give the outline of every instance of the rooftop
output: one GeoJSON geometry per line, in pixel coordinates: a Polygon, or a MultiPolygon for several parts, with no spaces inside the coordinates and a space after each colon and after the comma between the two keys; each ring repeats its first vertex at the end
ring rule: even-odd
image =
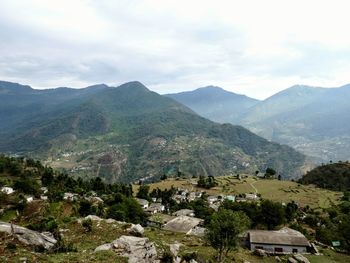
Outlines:
{"type": "Polygon", "coordinates": [[[250,230],[249,233],[249,239],[250,243],[269,244],[289,245],[294,246],[310,246],[310,245],[307,239],[303,234],[298,231],[286,227],[283,228],[277,231],[259,230],[250,230]]]}

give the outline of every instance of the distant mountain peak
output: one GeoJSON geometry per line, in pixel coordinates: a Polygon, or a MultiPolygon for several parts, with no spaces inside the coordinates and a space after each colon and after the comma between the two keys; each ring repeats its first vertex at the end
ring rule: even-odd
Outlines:
{"type": "Polygon", "coordinates": [[[5,81],[0,81],[0,88],[1,90],[5,90],[19,92],[23,92],[33,91],[33,89],[28,85],[22,85],[18,83],[11,82],[5,81]]]}
{"type": "Polygon", "coordinates": [[[140,82],[138,81],[132,81],[125,83],[117,87],[120,91],[120,89],[137,90],[150,91],[147,87],[140,82]]]}

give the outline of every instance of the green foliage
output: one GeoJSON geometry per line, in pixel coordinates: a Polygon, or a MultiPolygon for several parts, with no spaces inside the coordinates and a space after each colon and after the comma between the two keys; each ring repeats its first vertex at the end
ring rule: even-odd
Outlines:
{"type": "Polygon", "coordinates": [[[149,192],[150,186],[148,185],[140,185],[139,190],[136,196],[138,198],[149,200],[150,199],[149,192]]]}
{"type": "Polygon", "coordinates": [[[131,222],[137,224],[145,224],[146,222],[147,217],[143,210],[140,206],[135,199],[131,198],[123,197],[123,198],[120,203],[113,205],[108,209],[107,213],[107,217],[109,217],[120,221],[124,221],[131,222]]]}
{"type": "Polygon", "coordinates": [[[306,184],[313,184],[319,187],[337,191],[341,191],[345,192],[350,190],[350,163],[346,162],[342,162],[340,163],[335,163],[324,165],[319,166],[312,170],[307,173],[300,180],[301,183],[306,184]]]}
{"type": "Polygon", "coordinates": [[[285,211],[282,205],[279,203],[268,200],[263,200],[261,203],[261,213],[262,219],[265,223],[267,225],[268,229],[273,229],[278,226],[285,222],[285,211]]]}
{"type": "Polygon", "coordinates": [[[276,175],[276,171],[273,169],[269,167],[268,167],[265,172],[265,173],[264,177],[267,178],[272,178],[276,175]]]}
{"type": "Polygon", "coordinates": [[[216,182],[214,177],[212,176],[210,176],[206,177],[201,175],[199,178],[199,180],[197,182],[197,186],[200,187],[204,188],[209,189],[213,187],[217,186],[217,182],[216,182]]]}
{"type": "Polygon", "coordinates": [[[90,232],[92,231],[93,223],[91,219],[89,217],[88,219],[84,219],[82,222],[82,226],[83,226],[86,232],[90,232]]]}
{"type": "Polygon", "coordinates": [[[35,223],[29,225],[28,228],[29,228],[33,230],[41,232],[46,231],[53,233],[54,232],[58,230],[58,224],[55,218],[51,217],[47,217],[35,222],[35,223]]]}
{"type": "Polygon", "coordinates": [[[207,231],[206,237],[211,246],[217,250],[218,256],[218,261],[222,262],[227,255],[229,251],[239,246],[239,235],[250,227],[250,219],[242,212],[234,212],[230,210],[220,209],[219,211],[213,214],[207,231]]]}
{"type": "MultiPolygon", "coordinates": [[[[201,175],[215,176],[231,173],[234,166],[241,172],[252,172],[256,169],[264,170],[268,166],[273,167],[288,177],[300,175],[300,167],[304,165],[305,157],[291,148],[270,142],[250,132],[242,127],[228,124],[221,125],[202,118],[187,108],[173,100],[150,91],[139,82],[131,82],[123,85],[116,89],[102,89],[98,92],[74,91],[85,96],[72,96],[71,91],[66,92],[67,99],[62,94],[60,103],[53,103],[53,108],[48,112],[45,103],[37,105],[43,109],[42,114],[34,114],[34,119],[24,118],[15,134],[7,130],[0,139],[0,151],[8,151],[28,153],[40,158],[62,160],[55,163],[63,168],[68,164],[62,158],[75,165],[78,160],[82,167],[92,167],[83,171],[72,168],[73,175],[95,176],[98,170],[101,177],[110,182],[128,182],[152,175],[152,180],[158,179],[173,168],[176,176],[197,176],[201,175]],[[65,151],[75,153],[68,157],[62,157],[65,151]],[[249,168],[241,164],[248,160],[252,164],[249,168]],[[100,158],[95,156],[110,156],[111,158],[100,158]]],[[[50,175],[44,175],[44,185],[52,183],[50,175]]],[[[98,187],[94,187],[99,191],[104,191],[98,187]]],[[[37,96],[42,98],[40,91],[37,96]]]]}

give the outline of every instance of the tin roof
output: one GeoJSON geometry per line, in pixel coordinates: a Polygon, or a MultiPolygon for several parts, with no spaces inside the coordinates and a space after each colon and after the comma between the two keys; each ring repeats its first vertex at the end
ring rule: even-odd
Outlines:
{"type": "Polygon", "coordinates": [[[310,246],[310,244],[307,239],[303,234],[298,231],[286,227],[283,228],[277,231],[257,230],[250,230],[249,233],[249,239],[250,243],[267,244],[289,245],[294,246],[310,246]]]}

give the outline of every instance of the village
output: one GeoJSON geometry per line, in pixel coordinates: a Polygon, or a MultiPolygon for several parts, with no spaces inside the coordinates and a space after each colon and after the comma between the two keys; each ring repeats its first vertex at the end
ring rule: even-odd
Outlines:
{"type": "MultiPolygon", "coordinates": [[[[283,190],[286,196],[291,193],[297,200],[303,200],[298,196],[300,191],[296,189],[303,189],[307,193],[306,188],[299,188],[295,183],[244,175],[204,179],[215,183],[209,186],[205,183],[199,187],[200,178],[183,179],[175,178],[166,179],[154,184],[139,184],[131,186],[118,186],[118,191],[122,191],[123,195],[132,195],[128,198],[135,201],[145,216],[141,223],[133,223],[132,213],[130,218],[119,217],[122,211],[114,210],[118,214],[112,213],[113,204],[125,198],[112,194],[107,188],[116,189],[111,186],[107,186],[96,179],[86,183],[89,190],[77,192],[73,191],[64,191],[59,194],[52,193],[54,184],[40,187],[36,193],[31,195],[10,185],[5,185],[0,188],[0,192],[10,198],[18,195],[28,207],[47,204],[54,202],[62,202],[77,209],[81,217],[77,222],[82,225],[86,220],[90,220],[99,226],[103,221],[114,224],[129,225],[128,233],[136,238],[145,238],[144,233],[151,230],[172,233],[200,239],[205,243],[208,224],[213,213],[219,212],[221,208],[245,211],[251,219],[252,227],[239,234],[239,242],[241,247],[259,257],[273,257],[278,261],[287,256],[288,261],[292,263],[299,262],[309,262],[305,255],[323,255],[319,250],[319,246],[334,249],[330,246],[309,239],[305,234],[301,232],[302,228],[295,228],[295,223],[309,217],[309,213],[305,206],[301,206],[296,202],[278,197],[278,202],[265,200],[259,192],[261,184],[292,185],[297,188],[288,188],[283,190]],[[292,215],[284,214],[288,219],[276,222],[270,226],[266,220],[273,218],[276,207],[286,212],[291,211],[292,215]],[[254,218],[254,213],[263,213],[271,212],[267,219],[254,218]],[[253,209],[253,214],[249,214],[249,209],[253,209]]],[[[110,244],[103,244],[95,248],[95,252],[112,249],[110,244]]],[[[0,216],[12,209],[8,206],[0,209],[0,216]]],[[[66,180],[71,183],[69,177],[62,177],[61,180],[66,180]]],[[[74,187],[66,187],[62,189],[78,189],[74,187]]],[[[3,227],[8,227],[4,223],[3,227]]]]}

